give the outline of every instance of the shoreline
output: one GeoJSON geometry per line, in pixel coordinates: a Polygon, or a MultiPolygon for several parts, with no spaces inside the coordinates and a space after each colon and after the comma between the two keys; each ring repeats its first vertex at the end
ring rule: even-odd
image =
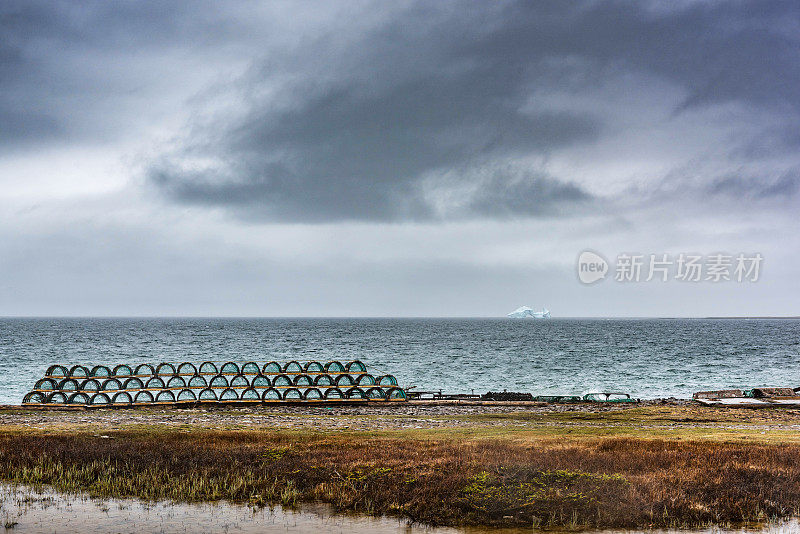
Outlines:
{"type": "Polygon", "coordinates": [[[153,403],[129,405],[28,404],[0,404],[0,412],[18,413],[35,412],[92,412],[154,410],[220,410],[241,409],[248,410],[292,408],[306,408],[312,411],[324,409],[369,408],[377,410],[402,410],[411,407],[438,407],[455,406],[492,409],[517,408],[543,409],[547,411],[602,411],[618,407],[624,408],[662,406],[701,406],[705,408],[758,410],[781,409],[800,409],[800,396],[785,397],[750,399],[746,397],[740,398],[749,402],[726,403],[716,399],[686,399],[673,397],[649,399],[634,399],[629,402],[599,401],[539,401],[518,400],[506,401],[450,398],[440,399],[416,399],[405,401],[315,401],[237,402],[233,401],[219,402],[153,403]]]}
{"type": "Polygon", "coordinates": [[[257,408],[262,407],[301,406],[313,407],[358,406],[371,406],[376,408],[412,406],[442,406],[451,405],[474,406],[518,406],[537,407],[562,405],[579,406],[626,405],[642,406],[653,405],[685,405],[695,400],[672,397],[664,398],[640,399],[627,403],[591,401],[555,402],[520,400],[507,401],[499,400],[457,399],[417,399],[402,401],[306,401],[248,402],[172,403],[126,406],[100,405],[32,404],[0,404],[0,410],[73,411],[112,410],[126,410],[153,407],[160,407],[166,409],[187,409],[216,407],[223,408],[227,406],[257,408]]]}
{"type": "Polygon", "coordinates": [[[708,408],[764,409],[776,408],[795,409],[800,407],[800,396],[798,404],[758,404],[718,405],[704,404],[694,399],[667,397],[648,399],[635,399],[631,402],[585,401],[557,402],[518,400],[508,401],[469,399],[416,399],[399,402],[395,401],[321,401],[239,402],[177,403],[158,403],[124,406],[105,405],[31,404],[0,404],[0,412],[92,412],[154,410],[217,410],[238,409],[251,410],[291,408],[306,408],[312,411],[331,408],[369,408],[379,410],[403,410],[412,407],[425,407],[448,406],[478,407],[502,409],[508,407],[532,408],[559,411],[566,409],[589,411],[601,411],[617,407],[623,408],[661,406],[702,406],[708,408]]]}

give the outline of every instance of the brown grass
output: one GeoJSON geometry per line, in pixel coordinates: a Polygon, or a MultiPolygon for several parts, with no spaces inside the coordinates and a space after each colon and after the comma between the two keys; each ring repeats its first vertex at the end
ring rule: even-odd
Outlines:
{"type": "Polygon", "coordinates": [[[584,527],[680,527],[765,521],[797,514],[800,501],[800,446],[671,441],[619,438],[574,441],[556,440],[524,441],[489,439],[460,442],[450,439],[417,439],[281,432],[140,432],[122,431],[106,439],[89,434],[0,432],[0,478],[27,484],[50,484],[62,491],[87,491],[94,495],[187,501],[225,499],[258,505],[318,500],[332,504],[337,510],[379,514],[393,514],[428,524],[584,527]]]}

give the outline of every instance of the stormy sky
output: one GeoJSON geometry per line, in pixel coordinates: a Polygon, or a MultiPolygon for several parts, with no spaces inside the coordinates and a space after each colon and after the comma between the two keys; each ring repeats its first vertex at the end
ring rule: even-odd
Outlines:
{"type": "Polygon", "coordinates": [[[440,316],[501,316],[522,305],[546,306],[557,316],[798,315],[800,240],[800,12],[797,2],[445,1],[405,2],[71,2],[11,0],[0,3],[0,315],[440,316]],[[616,282],[612,277],[587,287],[577,280],[576,257],[587,248],[613,261],[621,254],[761,254],[764,258],[758,282],[616,282]]]}

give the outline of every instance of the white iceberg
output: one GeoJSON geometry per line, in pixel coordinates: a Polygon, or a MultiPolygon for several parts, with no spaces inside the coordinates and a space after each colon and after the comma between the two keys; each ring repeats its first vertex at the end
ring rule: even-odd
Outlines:
{"type": "Polygon", "coordinates": [[[528,306],[523,306],[512,312],[507,315],[510,318],[536,318],[540,319],[545,318],[551,318],[550,311],[544,308],[540,311],[536,311],[528,306]]]}

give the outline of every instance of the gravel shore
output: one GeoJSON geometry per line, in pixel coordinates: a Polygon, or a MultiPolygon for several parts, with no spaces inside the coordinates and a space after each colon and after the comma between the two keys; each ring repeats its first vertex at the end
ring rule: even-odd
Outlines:
{"type": "Polygon", "coordinates": [[[581,403],[577,404],[509,403],[454,403],[426,401],[387,405],[337,406],[311,405],[262,405],[241,407],[217,406],[182,408],[165,407],[68,411],[27,410],[21,407],[6,407],[0,410],[0,428],[42,430],[85,430],[110,431],[153,426],[178,429],[243,430],[283,429],[317,431],[376,431],[442,429],[522,430],[551,429],[600,429],[639,428],[645,430],[709,429],[714,430],[800,430],[800,411],[788,409],[718,409],[701,406],[689,400],[661,399],[628,404],[581,403]]]}

